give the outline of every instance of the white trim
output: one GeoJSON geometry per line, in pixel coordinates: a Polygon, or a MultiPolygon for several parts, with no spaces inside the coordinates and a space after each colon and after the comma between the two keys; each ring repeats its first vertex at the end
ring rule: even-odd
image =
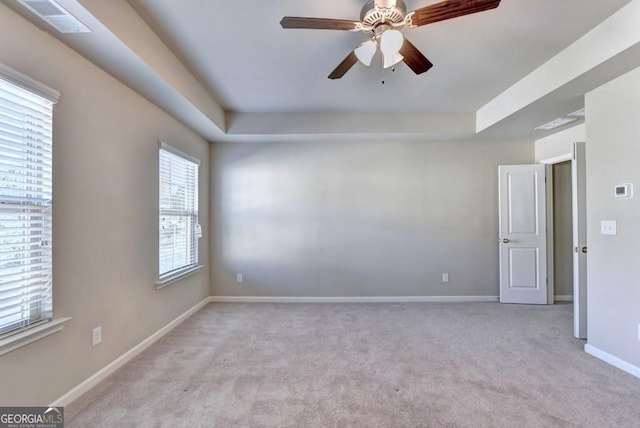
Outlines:
{"type": "Polygon", "coordinates": [[[201,164],[201,160],[180,150],[169,144],[159,140],[159,148],[175,155],[183,158],[194,163],[199,166],[201,164]]]}
{"type": "Polygon", "coordinates": [[[170,285],[183,279],[196,273],[200,271],[204,268],[204,265],[197,265],[195,266],[191,266],[187,268],[173,274],[156,282],[155,285],[158,290],[170,285]]]}
{"type": "Polygon", "coordinates": [[[499,296],[365,296],[343,297],[301,297],[285,296],[281,297],[263,296],[211,296],[209,301],[221,303],[291,303],[402,303],[425,302],[441,302],[445,303],[458,302],[498,302],[499,296]]]}
{"type": "Polygon", "coordinates": [[[182,314],[150,336],[101,369],[72,389],[55,400],[49,405],[51,407],[68,405],[87,392],[110,375],[130,361],[157,341],[168,333],[174,328],[210,302],[210,298],[206,298],[182,314]]]}
{"type": "Polygon", "coordinates": [[[573,160],[573,153],[568,153],[560,155],[554,157],[542,160],[538,163],[551,165],[554,164],[561,163],[567,161],[573,160]]]}
{"type": "Polygon", "coordinates": [[[57,103],[60,96],[59,92],[30,77],[11,68],[1,63],[0,64],[0,77],[22,88],[34,93],[39,96],[53,103],[57,103]]]}
{"type": "Polygon", "coordinates": [[[0,356],[27,345],[55,333],[62,330],[65,322],[72,319],[69,317],[65,317],[46,322],[20,332],[9,336],[0,340],[0,356]]]}
{"type": "Polygon", "coordinates": [[[555,295],[554,297],[554,301],[557,302],[573,302],[573,295],[555,295]]]}
{"type": "Polygon", "coordinates": [[[609,364],[634,376],[640,379],[640,367],[635,366],[623,360],[597,348],[589,344],[585,344],[584,348],[585,352],[609,364]]]}

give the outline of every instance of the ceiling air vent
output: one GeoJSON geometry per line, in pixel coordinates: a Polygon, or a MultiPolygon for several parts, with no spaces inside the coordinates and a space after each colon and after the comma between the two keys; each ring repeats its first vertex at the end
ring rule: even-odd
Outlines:
{"type": "Polygon", "coordinates": [[[559,118],[540,126],[536,127],[535,130],[551,130],[572,122],[576,121],[578,119],[576,118],[562,117],[564,118],[559,118]]]}
{"type": "Polygon", "coordinates": [[[584,106],[582,109],[575,111],[567,115],[570,117],[583,118],[587,117],[586,116],[586,112],[584,106]]]}
{"type": "Polygon", "coordinates": [[[53,0],[17,0],[19,2],[43,20],[52,26],[61,33],[72,33],[91,32],[91,30],[83,24],[55,1],[53,0]]]}

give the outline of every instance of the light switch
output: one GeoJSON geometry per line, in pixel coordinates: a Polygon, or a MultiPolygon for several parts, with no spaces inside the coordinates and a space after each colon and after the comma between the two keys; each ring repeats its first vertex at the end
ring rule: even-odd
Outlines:
{"type": "Polygon", "coordinates": [[[614,220],[602,220],[601,223],[601,234],[604,235],[617,235],[617,222],[614,220]]]}

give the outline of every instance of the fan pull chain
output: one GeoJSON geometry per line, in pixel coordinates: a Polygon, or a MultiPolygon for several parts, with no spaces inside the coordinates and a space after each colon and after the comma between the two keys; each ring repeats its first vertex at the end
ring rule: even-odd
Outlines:
{"type": "MultiPolygon", "coordinates": [[[[395,66],[394,66],[391,68],[391,72],[394,73],[395,73],[395,66]]],[[[381,81],[381,84],[384,85],[385,83],[384,76],[381,81]]],[[[384,68],[381,69],[381,74],[385,75],[384,74],[384,68]]]]}

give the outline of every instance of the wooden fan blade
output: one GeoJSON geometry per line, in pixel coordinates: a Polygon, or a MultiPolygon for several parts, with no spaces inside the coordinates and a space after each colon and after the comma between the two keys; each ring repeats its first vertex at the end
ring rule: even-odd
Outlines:
{"type": "Polygon", "coordinates": [[[318,18],[295,17],[284,17],[280,23],[283,29],[317,29],[340,30],[352,31],[356,30],[357,22],[346,20],[318,18]]]}
{"type": "Polygon", "coordinates": [[[421,74],[429,70],[433,65],[414,45],[405,38],[403,45],[400,50],[400,54],[404,57],[403,60],[416,74],[421,74]]]}
{"type": "Polygon", "coordinates": [[[345,75],[358,61],[358,58],[353,50],[331,73],[328,77],[330,79],[339,79],[345,75]]]}
{"type": "Polygon", "coordinates": [[[412,25],[416,27],[475,13],[496,8],[499,6],[501,0],[448,0],[438,3],[415,10],[411,19],[412,25]]]}

